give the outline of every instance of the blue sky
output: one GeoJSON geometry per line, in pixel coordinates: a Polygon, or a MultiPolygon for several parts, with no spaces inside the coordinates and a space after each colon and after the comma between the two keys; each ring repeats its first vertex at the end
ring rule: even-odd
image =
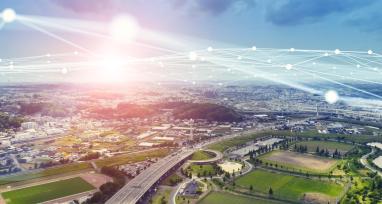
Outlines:
{"type": "MultiPolygon", "coordinates": [[[[13,8],[17,13],[33,15],[85,19],[106,22],[116,15],[126,13],[135,17],[141,26],[149,29],[227,43],[239,46],[250,46],[254,44],[260,47],[287,48],[292,47],[308,49],[332,49],[339,48],[343,50],[365,50],[372,49],[376,52],[381,51],[382,34],[382,2],[374,0],[258,0],[139,0],[45,0],[32,1],[27,0],[1,0],[0,8],[13,8]]],[[[0,54],[5,55],[32,55],[46,51],[40,46],[43,42],[49,49],[56,46],[64,49],[63,45],[59,45],[53,40],[36,32],[32,32],[28,29],[16,29],[11,26],[5,26],[0,31],[0,42],[6,50],[2,49],[0,54]]]]}

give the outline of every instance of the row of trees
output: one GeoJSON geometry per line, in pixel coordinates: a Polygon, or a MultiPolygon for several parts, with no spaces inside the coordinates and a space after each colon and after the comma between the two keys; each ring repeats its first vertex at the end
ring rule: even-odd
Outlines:
{"type": "Polygon", "coordinates": [[[307,153],[308,151],[308,149],[306,145],[299,145],[295,144],[293,150],[293,151],[301,153],[307,153]]]}

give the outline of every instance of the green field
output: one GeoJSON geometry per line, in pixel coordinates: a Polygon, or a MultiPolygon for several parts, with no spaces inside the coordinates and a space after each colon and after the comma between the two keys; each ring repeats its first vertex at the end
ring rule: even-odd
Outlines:
{"type": "Polygon", "coordinates": [[[262,193],[267,194],[270,187],[273,189],[275,196],[286,199],[297,200],[301,199],[304,193],[319,193],[324,194],[327,196],[334,197],[339,196],[343,188],[340,185],[332,183],[316,180],[308,179],[282,174],[274,173],[262,170],[256,170],[246,175],[241,177],[236,180],[237,185],[247,189],[252,185],[254,190],[262,193]]]}
{"type": "Polygon", "coordinates": [[[231,203],[240,204],[281,204],[281,202],[275,201],[273,200],[263,199],[251,197],[236,195],[224,192],[212,192],[202,199],[198,204],[233,204],[231,203]]]}
{"type": "Polygon", "coordinates": [[[40,185],[36,186],[29,187],[17,190],[10,191],[2,193],[2,197],[3,197],[7,204],[27,204],[39,203],[59,198],[79,193],[89,191],[95,188],[80,177],[75,178],[69,179],[40,185]]]}
{"type": "Polygon", "coordinates": [[[203,175],[209,176],[210,172],[212,174],[210,175],[215,175],[216,173],[214,166],[210,164],[200,165],[193,164],[188,167],[191,169],[192,174],[196,176],[196,175],[205,176],[203,175]]]}
{"type": "Polygon", "coordinates": [[[191,160],[207,160],[215,157],[212,153],[201,150],[199,150],[192,154],[191,160]]]}
{"type": "Polygon", "coordinates": [[[342,143],[338,142],[326,141],[303,141],[296,144],[297,146],[301,145],[303,146],[307,146],[309,152],[313,153],[316,152],[316,148],[319,147],[320,151],[322,149],[329,149],[327,150],[331,153],[335,151],[336,149],[342,153],[345,153],[349,151],[354,148],[354,146],[350,144],[342,143]]]}
{"type": "Polygon", "coordinates": [[[83,170],[90,169],[91,165],[89,163],[83,162],[85,163],[74,163],[63,165],[58,166],[56,167],[52,167],[38,172],[26,174],[21,174],[16,176],[12,176],[4,177],[0,178],[0,185],[3,185],[16,182],[24,181],[28,180],[41,178],[44,177],[57,175],[66,173],[77,172],[83,170]]]}

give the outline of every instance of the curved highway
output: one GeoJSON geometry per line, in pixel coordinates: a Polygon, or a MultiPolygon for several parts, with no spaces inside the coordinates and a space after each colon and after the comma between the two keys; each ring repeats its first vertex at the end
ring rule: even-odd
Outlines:
{"type": "Polygon", "coordinates": [[[370,165],[368,163],[367,159],[370,155],[374,154],[375,150],[373,147],[371,152],[364,155],[360,158],[360,161],[363,166],[368,169],[372,171],[372,172],[376,172],[378,175],[382,177],[382,173],[381,172],[370,165]]]}

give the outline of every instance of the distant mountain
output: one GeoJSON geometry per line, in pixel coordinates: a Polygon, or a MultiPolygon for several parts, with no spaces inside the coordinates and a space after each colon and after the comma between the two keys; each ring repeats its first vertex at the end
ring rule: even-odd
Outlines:
{"type": "Polygon", "coordinates": [[[233,122],[242,120],[242,116],[233,109],[225,106],[209,103],[197,103],[175,102],[169,103],[163,103],[148,105],[140,105],[127,103],[123,103],[119,104],[116,108],[108,108],[96,107],[89,110],[90,116],[91,117],[102,119],[111,119],[132,118],[136,117],[143,118],[149,117],[159,113],[161,109],[173,109],[173,114],[175,118],[180,119],[205,119],[210,121],[227,122],[233,122]]]}
{"type": "Polygon", "coordinates": [[[242,120],[242,116],[235,111],[234,109],[220,105],[209,103],[189,103],[181,105],[180,105],[174,108],[174,116],[179,119],[205,119],[209,121],[228,122],[235,122],[240,121],[242,120]]]}

